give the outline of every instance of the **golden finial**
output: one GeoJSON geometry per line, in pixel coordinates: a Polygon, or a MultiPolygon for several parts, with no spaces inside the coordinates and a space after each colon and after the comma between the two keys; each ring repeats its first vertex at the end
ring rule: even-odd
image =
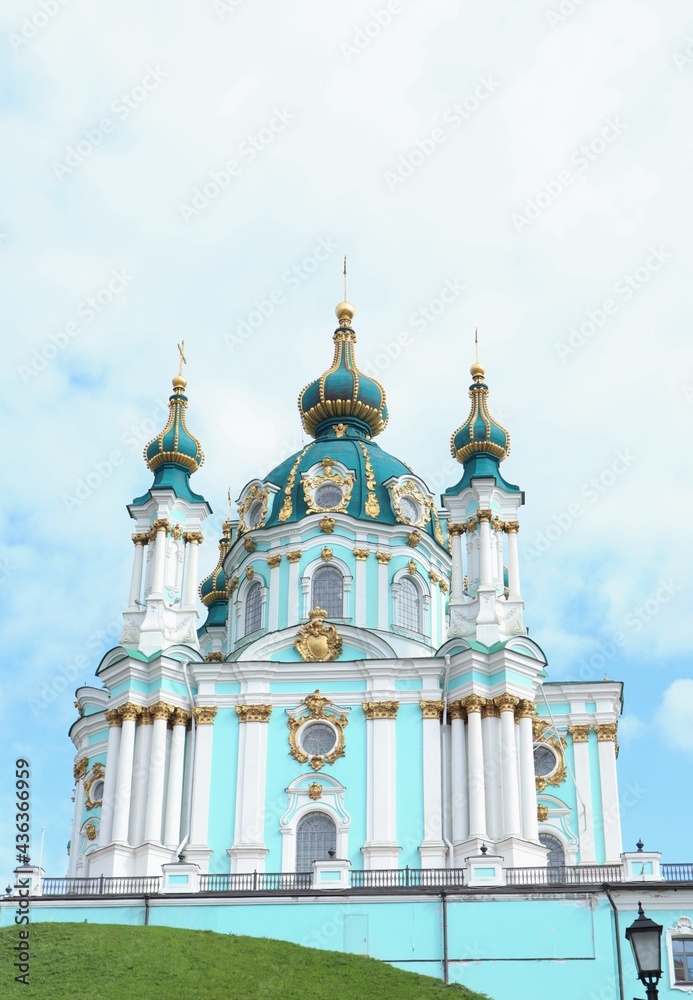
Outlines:
{"type": "Polygon", "coordinates": [[[179,363],[179,369],[178,374],[172,379],[174,390],[179,391],[184,390],[187,384],[187,380],[182,376],[183,365],[184,363],[188,364],[184,352],[185,345],[184,340],[176,345],[180,356],[179,363]]]}
{"type": "Polygon", "coordinates": [[[343,265],[343,283],[344,297],[343,301],[338,304],[335,310],[338,319],[341,325],[350,326],[355,312],[355,308],[347,299],[347,258],[345,255],[343,265]]]}
{"type": "Polygon", "coordinates": [[[222,527],[223,534],[227,537],[230,536],[231,530],[232,505],[231,490],[229,485],[227,492],[227,519],[223,522],[222,527]]]}
{"type": "Polygon", "coordinates": [[[482,382],[485,375],[485,368],[479,363],[478,348],[478,326],[475,330],[475,363],[470,367],[470,372],[475,382],[482,382]]]}

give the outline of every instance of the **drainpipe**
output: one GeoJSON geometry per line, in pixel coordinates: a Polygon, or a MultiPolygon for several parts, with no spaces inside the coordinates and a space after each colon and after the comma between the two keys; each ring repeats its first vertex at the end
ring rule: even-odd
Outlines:
{"type": "Polygon", "coordinates": [[[188,695],[191,712],[191,732],[190,761],[188,779],[188,805],[186,826],[186,830],[182,840],[176,850],[176,856],[180,857],[189,840],[192,818],[192,799],[196,741],[196,735],[195,700],[192,694],[188,677],[188,669],[189,661],[182,661],[182,665],[183,675],[188,695]]]}
{"type": "Polygon", "coordinates": [[[145,915],[144,922],[144,926],[149,926],[149,895],[145,893],[144,897],[145,915]]]}
{"type": "Polygon", "coordinates": [[[445,985],[449,985],[449,967],[448,944],[447,906],[447,895],[444,891],[441,893],[442,907],[442,920],[443,942],[443,968],[445,985]]]}
{"type": "Polygon", "coordinates": [[[604,891],[611,905],[614,916],[614,924],[616,943],[617,962],[619,982],[619,990],[620,1000],[625,1000],[624,995],[623,973],[620,934],[619,912],[610,890],[609,886],[606,882],[603,886],[604,891]]]}
{"type": "Polygon", "coordinates": [[[450,794],[449,730],[448,723],[448,690],[450,667],[450,656],[445,654],[445,669],[443,695],[444,706],[441,730],[441,754],[442,758],[441,777],[441,794],[442,804],[441,827],[441,837],[446,847],[448,859],[448,868],[453,868],[453,847],[446,833],[446,827],[445,816],[450,814],[451,803],[449,802],[450,794]]]}

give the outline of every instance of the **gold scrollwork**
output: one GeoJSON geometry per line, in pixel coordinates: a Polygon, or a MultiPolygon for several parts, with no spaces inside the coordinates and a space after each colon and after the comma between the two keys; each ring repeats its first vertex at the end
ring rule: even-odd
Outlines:
{"type": "Polygon", "coordinates": [[[429,498],[424,496],[419,486],[415,482],[408,480],[398,485],[394,484],[389,488],[397,521],[417,527],[423,528],[429,519],[431,502],[429,498]],[[414,520],[405,516],[402,510],[401,501],[403,497],[410,497],[419,507],[421,512],[419,518],[414,520]]]}
{"type": "Polygon", "coordinates": [[[268,565],[272,569],[277,567],[280,565],[282,557],[281,554],[275,554],[267,557],[266,561],[268,565]]]}
{"type": "Polygon", "coordinates": [[[327,546],[324,546],[321,551],[321,560],[325,562],[330,562],[333,558],[333,549],[327,546]]]}
{"type": "Polygon", "coordinates": [[[442,529],[436,508],[434,503],[431,503],[431,516],[433,520],[434,528],[434,534],[436,542],[442,547],[444,546],[444,539],[442,529]]]}
{"type": "Polygon", "coordinates": [[[517,721],[524,718],[533,718],[536,711],[536,703],[527,699],[521,699],[515,710],[515,717],[517,721]]]}
{"type": "Polygon", "coordinates": [[[103,767],[98,761],[93,767],[90,776],[84,783],[85,805],[87,810],[91,810],[102,805],[103,793],[103,789],[98,797],[97,795],[92,796],[92,790],[97,782],[102,782],[105,774],[103,767]]]}
{"type": "Polygon", "coordinates": [[[535,783],[538,791],[543,791],[547,785],[558,786],[567,778],[567,767],[565,757],[566,739],[557,735],[549,726],[549,721],[535,716],[533,720],[533,738],[535,746],[545,745],[553,751],[557,760],[556,767],[549,775],[535,777],[535,783]]]}
{"type": "Polygon", "coordinates": [[[326,533],[333,533],[335,528],[335,519],[331,517],[327,516],[321,519],[318,525],[321,532],[326,533]]]}
{"type": "Polygon", "coordinates": [[[491,524],[493,520],[493,511],[490,509],[479,509],[477,513],[477,519],[479,524],[483,523],[487,523],[491,524]]]}
{"type": "Polygon", "coordinates": [[[289,743],[291,756],[301,764],[308,762],[315,771],[320,770],[326,764],[332,764],[338,759],[345,755],[344,729],[348,724],[347,716],[337,711],[328,698],[321,696],[317,688],[314,693],[306,696],[301,703],[305,708],[290,716],[287,721],[289,732],[289,743]],[[334,748],[328,753],[323,755],[311,755],[302,750],[300,738],[302,728],[315,720],[325,721],[335,730],[336,740],[334,748]]]}
{"type": "Polygon", "coordinates": [[[617,738],[617,723],[599,723],[594,725],[594,729],[596,733],[598,742],[616,742],[617,738]]]}
{"type": "Polygon", "coordinates": [[[317,607],[309,612],[309,622],[299,628],[294,645],[304,662],[327,662],[337,659],[342,652],[343,642],[335,626],[326,624],[327,611],[317,607]]]}
{"type": "Polygon", "coordinates": [[[350,500],[355,480],[353,476],[343,475],[333,468],[335,463],[333,459],[326,457],[322,460],[323,472],[312,477],[303,479],[302,484],[306,506],[309,513],[323,513],[327,511],[342,512],[346,510],[350,500]],[[326,484],[333,485],[339,489],[341,496],[339,503],[325,507],[320,505],[316,499],[316,495],[320,487],[326,484]]]}
{"type": "Polygon", "coordinates": [[[486,703],[486,699],[478,694],[472,694],[460,700],[460,705],[465,709],[468,714],[471,713],[477,712],[481,713],[486,703]]]}
{"type": "Polygon", "coordinates": [[[293,509],[292,499],[291,495],[294,487],[298,467],[301,460],[310,446],[308,444],[298,455],[291,469],[285,486],[284,495],[284,500],[278,518],[281,523],[292,517],[293,509]]]}
{"type": "Polygon", "coordinates": [[[451,720],[465,720],[467,715],[468,714],[462,700],[456,700],[448,703],[448,718],[451,720]]]}
{"type": "Polygon", "coordinates": [[[74,764],[73,770],[73,774],[75,782],[79,781],[80,779],[84,777],[88,769],[89,761],[87,757],[83,757],[74,764]]]}
{"type": "Polygon", "coordinates": [[[378,563],[382,565],[387,565],[392,558],[392,554],[387,552],[381,551],[376,551],[375,555],[378,563]]]}
{"type": "Polygon", "coordinates": [[[410,559],[407,564],[408,571],[411,576],[416,576],[418,568],[416,561],[414,559],[410,559]]]}
{"type": "Polygon", "coordinates": [[[347,424],[340,423],[332,426],[332,428],[337,438],[343,437],[347,429],[347,424]]]}
{"type": "Polygon", "coordinates": [[[262,527],[264,524],[267,512],[269,499],[269,490],[263,490],[255,484],[250,487],[250,489],[238,507],[239,523],[239,532],[242,533],[262,527]],[[260,517],[251,525],[248,521],[246,516],[249,512],[256,502],[261,504],[261,510],[260,517]]]}
{"type": "Polygon", "coordinates": [[[549,812],[548,807],[544,804],[538,804],[537,809],[537,817],[539,822],[545,822],[548,818],[549,812]]]}
{"type": "Polygon", "coordinates": [[[501,713],[504,712],[515,712],[515,708],[518,706],[520,699],[506,692],[498,696],[493,699],[494,703],[501,713]]]}
{"type": "Polygon", "coordinates": [[[312,782],[308,789],[310,799],[314,801],[319,800],[322,796],[323,786],[317,782],[312,782]]]}
{"type": "Polygon", "coordinates": [[[422,536],[419,531],[415,529],[410,533],[408,535],[406,541],[408,546],[415,548],[419,545],[422,536]]]}
{"type": "Polygon", "coordinates": [[[439,582],[439,586],[440,590],[443,594],[447,593],[449,590],[449,585],[448,581],[443,578],[441,578],[439,582]]]}
{"type": "Polygon", "coordinates": [[[86,836],[89,841],[94,841],[97,836],[97,830],[95,824],[92,822],[90,822],[85,825],[84,831],[86,836]]]}
{"type": "Polygon", "coordinates": [[[244,539],[244,548],[246,552],[251,553],[256,550],[256,541],[251,537],[249,536],[244,539]]]}
{"type": "Polygon", "coordinates": [[[364,509],[368,516],[375,519],[380,515],[380,505],[376,493],[376,482],[374,473],[368,450],[366,446],[363,442],[359,442],[361,448],[364,456],[364,462],[365,466],[367,497],[364,509]]]}
{"type": "Polygon", "coordinates": [[[302,555],[302,551],[300,550],[292,550],[286,552],[286,557],[289,563],[296,563],[300,560],[302,555]]]}
{"type": "Polygon", "coordinates": [[[255,572],[254,566],[250,565],[246,567],[245,574],[246,579],[250,581],[254,578],[255,572]]]}

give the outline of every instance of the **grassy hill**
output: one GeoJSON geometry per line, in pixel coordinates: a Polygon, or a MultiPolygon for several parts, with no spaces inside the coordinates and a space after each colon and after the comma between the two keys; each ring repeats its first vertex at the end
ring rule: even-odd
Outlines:
{"type": "Polygon", "coordinates": [[[459,987],[446,987],[436,980],[400,970],[368,958],[307,948],[279,941],[168,928],[94,924],[36,923],[30,929],[31,970],[29,987],[14,982],[15,946],[18,940],[17,927],[0,930],[0,997],[50,1000],[196,1000],[318,1000],[440,1000],[482,1000],[481,995],[459,987]]]}

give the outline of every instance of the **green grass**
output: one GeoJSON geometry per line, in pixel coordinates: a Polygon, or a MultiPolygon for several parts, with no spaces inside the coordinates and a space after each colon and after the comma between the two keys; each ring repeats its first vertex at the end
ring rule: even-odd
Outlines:
{"type": "Polygon", "coordinates": [[[0,998],[39,998],[43,1000],[223,1000],[405,1000],[482,1000],[481,995],[459,986],[447,987],[432,978],[405,972],[368,958],[307,948],[279,941],[169,928],[75,923],[36,923],[30,927],[30,986],[15,983],[13,946],[18,942],[18,927],[0,930],[0,998]]]}

